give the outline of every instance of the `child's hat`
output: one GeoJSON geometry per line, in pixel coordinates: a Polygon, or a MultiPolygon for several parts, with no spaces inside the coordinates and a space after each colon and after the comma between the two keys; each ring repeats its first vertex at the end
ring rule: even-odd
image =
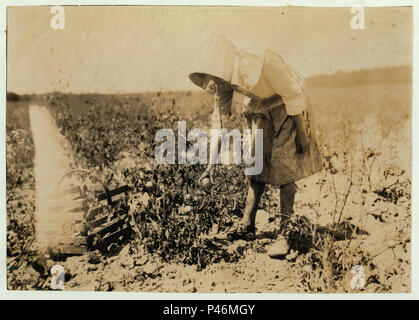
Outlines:
{"type": "Polygon", "coordinates": [[[234,90],[239,92],[249,97],[255,97],[252,93],[240,86],[234,83],[233,78],[237,72],[237,68],[239,63],[239,56],[236,48],[228,38],[218,33],[207,32],[202,35],[201,43],[196,56],[193,72],[189,75],[190,80],[195,84],[204,89],[206,84],[205,81],[208,76],[214,79],[215,82],[222,82],[228,85],[234,90]]]}

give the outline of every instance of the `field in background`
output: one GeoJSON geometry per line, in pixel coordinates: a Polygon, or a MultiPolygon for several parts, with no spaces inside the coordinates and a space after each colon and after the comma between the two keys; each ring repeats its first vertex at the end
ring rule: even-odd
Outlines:
{"type": "MultiPolygon", "coordinates": [[[[365,272],[365,292],[410,292],[411,185],[411,84],[406,82],[363,85],[329,86],[311,86],[311,92],[317,135],[324,163],[324,171],[298,183],[294,233],[300,241],[310,242],[305,251],[297,248],[284,260],[272,260],[265,254],[278,227],[276,220],[271,221],[279,211],[279,189],[268,188],[257,217],[258,239],[250,244],[240,241],[215,248],[198,238],[212,232],[211,226],[215,225],[221,230],[240,217],[246,186],[236,171],[229,178],[232,190],[214,190],[211,196],[214,200],[198,212],[198,203],[192,203],[193,212],[188,227],[193,228],[198,218],[202,228],[193,231],[189,242],[174,238],[186,231],[176,221],[177,209],[184,207],[185,191],[192,193],[190,186],[203,169],[198,167],[185,172],[176,165],[176,173],[153,167],[156,185],[165,184],[177,194],[177,203],[171,203],[174,211],[165,213],[165,224],[148,237],[136,235],[129,244],[123,246],[112,256],[96,252],[88,256],[68,258],[63,264],[68,271],[66,289],[81,290],[173,291],[200,292],[351,292],[352,266],[361,265],[365,272]],[[166,181],[163,176],[179,174],[174,180],[166,181]],[[189,248],[185,254],[181,254],[182,248],[189,248]],[[167,228],[170,236],[164,237],[167,228]]],[[[133,183],[136,191],[141,192],[144,179],[152,178],[140,174],[145,157],[151,159],[154,134],[158,128],[175,126],[177,120],[187,120],[187,128],[208,127],[212,105],[210,96],[202,92],[165,92],[127,95],[71,95],[58,93],[39,96],[16,97],[7,103],[7,162],[8,278],[9,289],[43,289],[49,278],[38,273],[31,265],[34,253],[34,209],[33,146],[28,115],[28,103],[46,105],[54,116],[61,131],[68,141],[78,166],[91,170],[102,177],[133,183]]],[[[151,226],[144,223],[139,214],[137,222],[140,233],[151,226]]],[[[239,99],[235,103],[235,120],[240,123],[239,104],[239,99]]],[[[202,194],[199,204],[205,203],[207,195],[202,194]]],[[[149,206],[148,214],[157,214],[149,206]]],[[[152,201],[158,194],[150,193],[152,201]]]]}

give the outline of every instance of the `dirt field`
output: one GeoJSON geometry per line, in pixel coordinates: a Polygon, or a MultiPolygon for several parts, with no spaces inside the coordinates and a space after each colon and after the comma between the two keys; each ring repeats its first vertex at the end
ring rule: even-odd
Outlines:
{"type": "MultiPolygon", "coordinates": [[[[67,140],[76,167],[90,170],[101,179],[130,185],[137,195],[147,193],[148,201],[143,207],[131,200],[133,235],[103,251],[96,250],[82,256],[73,256],[59,262],[66,271],[65,290],[149,291],[176,292],[360,292],[351,288],[351,280],[357,275],[350,270],[357,265],[364,269],[365,283],[362,292],[409,292],[411,287],[411,91],[409,83],[377,84],[336,88],[314,87],[311,91],[317,136],[324,163],[323,172],[299,182],[293,223],[296,246],[285,259],[270,259],[265,251],[273,241],[278,231],[279,189],[268,188],[257,215],[257,239],[252,242],[237,241],[232,243],[214,240],[211,235],[224,230],[240,218],[245,199],[246,184],[240,169],[224,168],[227,179],[220,174],[218,187],[208,191],[198,190],[194,183],[202,170],[201,166],[160,168],[156,166],[153,157],[154,135],[157,129],[174,127],[177,120],[187,120],[188,129],[195,127],[208,128],[211,109],[210,98],[203,93],[192,92],[127,95],[66,95],[57,93],[43,96],[22,97],[7,104],[7,207],[8,229],[7,257],[9,289],[48,290],[51,277],[48,270],[40,270],[34,262],[36,246],[35,232],[36,224],[35,208],[34,149],[27,105],[34,103],[47,106],[55,118],[60,131],[67,140]],[[187,204],[191,209],[190,215],[179,217],[187,204]],[[147,191],[146,181],[153,181],[153,191],[147,191]]],[[[235,119],[240,124],[239,106],[237,101],[235,119]]],[[[58,263],[48,259],[48,266],[58,263]]]]}

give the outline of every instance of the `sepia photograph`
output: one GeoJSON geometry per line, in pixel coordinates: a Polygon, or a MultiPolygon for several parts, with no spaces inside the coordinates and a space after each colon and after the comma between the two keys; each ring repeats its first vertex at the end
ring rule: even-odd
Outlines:
{"type": "Polygon", "coordinates": [[[156,5],[65,5],[7,6],[6,147],[6,269],[7,290],[149,292],[174,293],[412,293],[412,104],[413,82],[413,8],[409,6],[321,6],[252,6],[156,5]]]}

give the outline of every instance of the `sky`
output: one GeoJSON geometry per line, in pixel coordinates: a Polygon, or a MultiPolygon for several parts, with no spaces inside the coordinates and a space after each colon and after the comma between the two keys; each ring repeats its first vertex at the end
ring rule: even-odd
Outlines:
{"type": "Polygon", "coordinates": [[[193,90],[198,89],[188,79],[202,34],[209,30],[222,33],[234,40],[255,41],[264,42],[269,47],[278,52],[305,77],[320,74],[387,66],[412,65],[413,32],[412,9],[408,7],[365,8],[365,30],[352,30],[350,21],[354,15],[349,8],[267,7],[142,6],[66,6],[64,10],[65,25],[63,30],[51,29],[50,22],[54,15],[48,5],[27,7],[9,7],[7,11],[7,90],[22,94],[41,93],[56,91],[79,93],[126,93],[148,91],[181,90],[193,90]]]}

